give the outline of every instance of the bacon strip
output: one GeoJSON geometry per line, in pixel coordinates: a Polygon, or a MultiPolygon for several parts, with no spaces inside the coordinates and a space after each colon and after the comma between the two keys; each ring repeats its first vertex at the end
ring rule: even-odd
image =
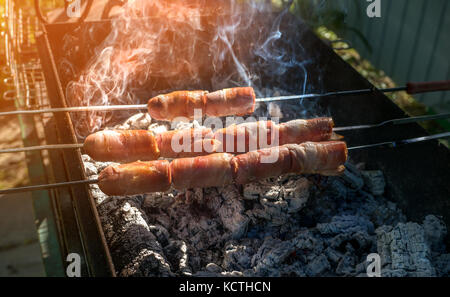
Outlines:
{"type": "Polygon", "coordinates": [[[162,133],[157,136],[157,143],[161,153],[161,157],[167,158],[171,158],[194,157],[216,152],[216,151],[220,144],[213,139],[213,134],[212,129],[206,128],[204,129],[196,129],[174,130],[162,133]]]}
{"type": "Polygon", "coordinates": [[[236,154],[264,148],[287,144],[299,144],[308,141],[313,141],[317,142],[329,140],[332,137],[334,124],[332,118],[323,117],[314,119],[304,120],[300,119],[287,122],[278,125],[271,121],[262,121],[245,123],[234,125],[218,130],[214,133],[214,138],[223,144],[220,151],[236,154]],[[252,145],[256,147],[249,147],[252,145]]]}
{"type": "Polygon", "coordinates": [[[162,120],[171,121],[178,117],[184,117],[189,119],[193,119],[195,109],[199,109],[203,113],[205,109],[205,103],[207,91],[198,90],[196,91],[177,91],[167,94],[159,95],[150,99],[148,102],[148,111],[151,117],[158,120],[162,120]]]}
{"type": "Polygon", "coordinates": [[[332,136],[333,132],[334,122],[332,118],[328,117],[322,117],[305,120],[299,119],[290,121],[279,125],[280,141],[280,145],[289,144],[297,144],[309,141],[317,142],[329,140],[332,136]]]}
{"type": "Polygon", "coordinates": [[[233,182],[233,170],[230,162],[233,157],[232,154],[220,153],[192,158],[186,158],[176,159],[172,161],[171,165],[172,178],[174,187],[180,190],[188,188],[203,187],[215,187],[227,185],[233,182]]]}
{"type": "Polygon", "coordinates": [[[206,94],[206,108],[204,112],[206,115],[219,117],[232,115],[236,115],[241,116],[248,115],[254,112],[256,96],[253,88],[249,87],[241,87],[239,88],[233,88],[225,89],[218,91],[206,94]]]}
{"type": "Polygon", "coordinates": [[[340,175],[346,168],[342,165],[346,162],[348,155],[347,147],[345,143],[346,142],[338,141],[319,142],[320,146],[312,142],[307,142],[300,145],[293,145],[291,144],[285,145],[290,151],[292,162],[291,171],[312,174],[318,173],[324,175],[340,175]]]}

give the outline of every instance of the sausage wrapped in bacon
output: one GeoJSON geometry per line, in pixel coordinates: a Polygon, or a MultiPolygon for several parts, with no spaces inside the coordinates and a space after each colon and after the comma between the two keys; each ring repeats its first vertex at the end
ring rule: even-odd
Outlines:
{"type": "Polygon", "coordinates": [[[197,91],[178,91],[167,94],[159,95],[148,100],[148,111],[153,119],[171,121],[178,117],[183,117],[189,119],[194,119],[194,109],[200,110],[202,115],[217,116],[242,115],[247,115],[253,113],[255,106],[256,97],[253,88],[249,87],[235,88],[226,89],[210,93],[201,90],[197,91]]]}
{"type": "Polygon", "coordinates": [[[215,153],[220,146],[220,142],[213,139],[213,134],[212,130],[207,128],[203,129],[194,128],[196,129],[174,130],[162,133],[157,136],[157,142],[161,152],[161,157],[168,158],[175,158],[192,157],[204,155],[211,153],[215,153]]]}
{"type": "Polygon", "coordinates": [[[160,156],[160,151],[155,137],[151,131],[143,130],[105,130],[89,135],[86,139],[83,146],[86,153],[95,160],[100,161],[133,162],[132,161],[140,160],[145,161],[158,159],[160,156]]]}
{"type": "Polygon", "coordinates": [[[346,143],[341,141],[330,141],[318,143],[308,142],[299,145],[294,145],[290,144],[283,146],[289,149],[291,156],[292,163],[291,167],[291,171],[295,173],[300,173],[328,175],[336,175],[340,174],[345,170],[344,163],[346,162],[348,153],[346,143]]]}
{"type": "Polygon", "coordinates": [[[204,113],[209,116],[214,116],[219,117],[223,116],[236,115],[241,116],[248,115],[254,112],[256,96],[253,88],[249,87],[242,87],[238,88],[233,88],[225,89],[218,91],[206,94],[206,107],[204,113]]]}
{"type": "Polygon", "coordinates": [[[290,121],[279,125],[279,140],[280,138],[279,145],[290,144],[297,144],[309,141],[317,142],[329,140],[331,139],[333,132],[334,123],[332,118],[326,117],[319,118],[315,118],[306,120],[300,119],[290,121]]]}
{"type": "Polygon", "coordinates": [[[309,142],[301,144],[292,144],[259,150],[236,156],[225,153],[218,153],[200,157],[175,159],[169,166],[168,161],[138,162],[116,166],[108,166],[99,176],[99,183],[100,189],[109,195],[121,195],[163,191],[167,190],[172,182],[175,188],[180,190],[189,188],[204,187],[215,187],[227,185],[232,183],[243,184],[262,179],[279,176],[288,173],[334,175],[342,173],[347,159],[347,148],[345,142],[335,141],[316,143],[309,142]]]}
{"type": "Polygon", "coordinates": [[[143,162],[137,162],[126,164],[109,166],[99,174],[99,180],[98,184],[102,192],[108,195],[131,195],[152,192],[162,192],[166,191],[170,188],[171,182],[170,163],[166,160],[157,160],[159,161],[143,162]]]}
{"type": "Polygon", "coordinates": [[[159,134],[155,137],[150,131],[142,130],[107,130],[95,133],[87,137],[84,146],[86,153],[96,160],[101,161],[130,162],[140,160],[154,160],[160,157],[167,158],[176,158],[202,156],[210,153],[225,152],[234,154],[243,153],[259,149],[292,143],[296,144],[308,141],[321,141],[330,140],[332,136],[333,121],[330,117],[306,120],[296,120],[278,125],[270,121],[248,122],[217,130],[214,134],[210,128],[202,128],[169,131],[159,134]]]}
{"type": "Polygon", "coordinates": [[[205,103],[207,91],[197,90],[199,91],[177,91],[167,94],[159,95],[150,99],[148,102],[148,111],[151,117],[158,120],[162,120],[171,121],[178,117],[184,117],[190,119],[194,118],[194,110],[199,108],[204,114],[205,107],[205,103]]]}
{"type": "Polygon", "coordinates": [[[220,153],[192,158],[174,159],[171,164],[172,180],[174,187],[179,190],[198,187],[217,187],[233,183],[233,172],[230,161],[234,157],[230,154],[220,153]]]}
{"type": "Polygon", "coordinates": [[[271,121],[267,121],[249,122],[231,126],[218,130],[214,134],[214,138],[223,143],[221,152],[226,152],[236,154],[264,148],[287,144],[299,144],[308,141],[323,141],[330,140],[333,134],[332,130],[334,125],[332,118],[318,118],[306,120],[299,119],[280,124],[278,125],[271,121]]]}

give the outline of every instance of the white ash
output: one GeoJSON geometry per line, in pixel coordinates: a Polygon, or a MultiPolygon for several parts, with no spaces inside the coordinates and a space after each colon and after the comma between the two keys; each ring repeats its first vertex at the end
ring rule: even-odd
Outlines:
{"type": "MultiPolygon", "coordinates": [[[[421,224],[407,222],[405,216],[395,205],[384,197],[385,180],[381,171],[365,171],[363,164],[354,165],[348,162],[345,175],[338,177],[287,175],[242,186],[231,185],[226,187],[197,189],[121,197],[109,197],[102,193],[96,184],[90,185],[98,210],[117,273],[122,276],[366,276],[367,254],[378,252],[382,260],[382,276],[450,276],[450,254],[446,254],[444,240],[447,230],[445,224],[437,217],[429,214],[421,224]]],[[[137,114],[114,129],[148,129],[158,133],[171,129],[170,125],[153,121],[145,114],[137,114]]],[[[99,172],[111,163],[95,161],[83,154],[86,173],[91,180],[97,178],[99,172]]],[[[198,122],[180,123],[175,126],[180,130],[200,126],[198,122]]]]}

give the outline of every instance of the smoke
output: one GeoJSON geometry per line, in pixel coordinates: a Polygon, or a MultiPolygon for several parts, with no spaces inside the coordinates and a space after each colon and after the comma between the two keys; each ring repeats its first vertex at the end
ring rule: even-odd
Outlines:
{"type": "MultiPolygon", "coordinates": [[[[130,0],[124,7],[122,13],[112,21],[111,31],[104,41],[97,47],[94,56],[79,76],[68,84],[66,94],[71,106],[127,104],[143,103],[158,92],[180,89],[202,89],[217,90],[225,87],[242,86],[253,86],[258,96],[269,96],[266,86],[274,84],[290,92],[303,93],[307,91],[308,76],[305,66],[312,61],[307,57],[298,41],[302,29],[286,9],[274,14],[271,1],[241,1],[235,0],[219,1],[197,0],[130,0]],[[286,17],[289,30],[298,31],[290,37],[285,34],[281,28],[286,17]],[[285,79],[293,71],[298,78],[294,81],[285,79]]],[[[112,114],[104,111],[72,114],[77,135],[81,137],[100,129],[110,120],[112,114]]]]}

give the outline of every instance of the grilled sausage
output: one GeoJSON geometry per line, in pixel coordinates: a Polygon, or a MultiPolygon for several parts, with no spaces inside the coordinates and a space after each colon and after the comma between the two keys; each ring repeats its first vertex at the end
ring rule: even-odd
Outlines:
{"type": "Polygon", "coordinates": [[[276,147],[272,148],[268,148],[239,155],[234,157],[232,161],[234,175],[234,179],[237,184],[246,184],[250,182],[284,174],[290,172],[291,164],[291,156],[289,150],[284,147],[276,147]]]}
{"type": "Polygon", "coordinates": [[[206,94],[206,105],[205,114],[209,116],[214,116],[219,117],[223,116],[236,115],[241,116],[248,115],[254,112],[256,96],[254,91],[252,87],[242,87],[238,88],[233,88],[225,89],[218,91],[206,94]]]}
{"type": "Polygon", "coordinates": [[[317,143],[309,142],[301,144],[290,144],[278,147],[268,148],[236,156],[232,161],[233,165],[235,182],[239,184],[245,184],[260,179],[277,176],[288,173],[308,174],[337,175],[343,172],[345,163],[347,159],[347,148],[345,142],[335,141],[317,143]],[[263,158],[267,159],[264,162],[263,158]]]}
{"type": "Polygon", "coordinates": [[[105,130],[89,135],[86,139],[83,146],[86,153],[95,160],[100,161],[132,162],[138,160],[146,161],[158,159],[160,156],[160,151],[155,137],[152,132],[145,130],[105,130]]]}
{"type": "Polygon", "coordinates": [[[239,124],[238,125],[234,124],[222,129],[217,130],[214,134],[214,138],[222,143],[221,149],[220,151],[234,154],[243,153],[267,147],[276,146],[279,144],[279,127],[271,121],[260,121],[258,122],[251,122],[239,124]]]}
{"type": "Polygon", "coordinates": [[[194,129],[176,130],[168,131],[157,135],[157,142],[161,152],[161,157],[168,158],[190,157],[203,155],[216,152],[219,143],[212,139],[213,138],[213,134],[212,130],[207,128],[203,129],[193,128],[194,129]]]}
{"type": "Polygon", "coordinates": [[[99,180],[98,184],[101,191],[108,195],[132,195],[151,192],[163,192],[168,190],[171,184],[170,163],[166,160],[156,160],[158,161],[142,162],[138,161],[133,163],[118,165],[110,165],[99,174],[99,180]]]}
{"type": "Polygon", "coordinates": [[[326,141],[332,138],[333,119],[329,118],[318,118],[307,120],[295,120],[277,125],[271,121],[264,121],[244,123],[217,130],[214,134],[210,128],[198,129],[174,130],[159,134],[155,137],[150,131],[140,130],[106,130],[90,135],[86,140],[84,146],[86,153],[96,160],[101,161],[130,162],[139,160],[146,161],[158,159],[159,157],[168,158],[194,157],[217,152],[225,152],[234,154],[243,153],[264,148],[292,143],[296,144],[308,141],[326,141]]]}
{"type": "Polygon", "coordinates": [[[233,172],[230,161],[234,157],[230,154],[222,153],[207,155],[193,158],[174,159],[171,164],[172,181],[175,188],[179,190],[198,187],[217,187],[233,183],[233,172]]]}
{"type": "Polygon", "coordinates": [[[197,109],[201,111],[203,115],[215,116],[246,115],[253,113],[255,106],[256,97],[253,88],[249,87],[235,88],[226,89],[210,93],[201,90],[197,91],[178,91],[167,94],[159,95],[148,100],[148,111],[153,119],[171,121],[178,117],[183,117],[189,119],[194,119],[194,110],[197,109]]]}
{"type": "Polygon", "coordinates": [[[86,153],[97,161],[105,161],[122,162],[126,163],[140,160],[145,161],[155,160],[160,157],[167,158],[175,158],[199,156],[217,152],[222,143],[213,139],[213,134],[211,129],[187,129],[185,130],[175,130],[162,133],[154,136],[152,132],[145,130],[106,130],[97,132],[88,136],[85,141],[83,146],[86,153]],[[182,151],[175,151],[179,149],[182,151]]]}
{"type": "Polygon", "coordinates": [[[322,118],[317,118],[305,120],[301,119],[293,120],[279,125],[279,145],[290,144],[297,144],[302,143],[308,141],[317,142],[329,140],[332,136],[334,124],[333,119],[328,117],[320,117],[322,118]]]}
{"type": "Polygon", "coordinates": [[[329,141],[319,143],[307,142],[300,145],[295,145],[289,144],[284,146],[289,149],[291,155],[292,163],[291,171],[295,173],[302,173],[313,174],[318,173],[324,175],[337,175],[341,173],[345,170],[344,163],[346,162],[348,153],[346,143],[341,141],[329,141]]]}
{"type": "Polygon", "coordinates": [[[264,148],[287,144],[299,144],[308,141],[317,141],[315,142],[330,140],[333,134],[332,130],[334,125],[332,118],[320,118],[305,120],[300,119],[287,122],[278,125],[271,121],[264,121],[244,123],[217,130],[214,134],[214,138],[223,143],[221,152],[226,152],[236,154],[264,148]]]}
{"type": "Polygon", "coordinates": [[[127,195],[154,192],[167,191],[172,183],[177,190],[199,187],[215,187],[227,185],[232,183],[243,184],[262,179],[289,173],[335,175],[342,173],[347,159],[347,148],[345,142],[335,141],[316,143],[309,142],[301,144],[290,144],[278,147],[268,148],[236,156],[225,153],[218,153],[200,157],[175,159],[169,165],[168,161],[137,162],[129,164],[109,166],[99,174],[99,185],[101,190],[108,195],[127,195]]]}
{"type": "Polygon", "coordinates": [[[194,110],[197,109],[201,110],[203,115],[205,109],[205,95],[209,92],[205,91],[199,90],[197,91],[177,91],[167,94],[159,95],[150,99],[148,102],[148,111],[151,117],[158,120],[162,120],[171,121],[178,117],[184,117],[192,120],[194,116],[194,110]]]}

